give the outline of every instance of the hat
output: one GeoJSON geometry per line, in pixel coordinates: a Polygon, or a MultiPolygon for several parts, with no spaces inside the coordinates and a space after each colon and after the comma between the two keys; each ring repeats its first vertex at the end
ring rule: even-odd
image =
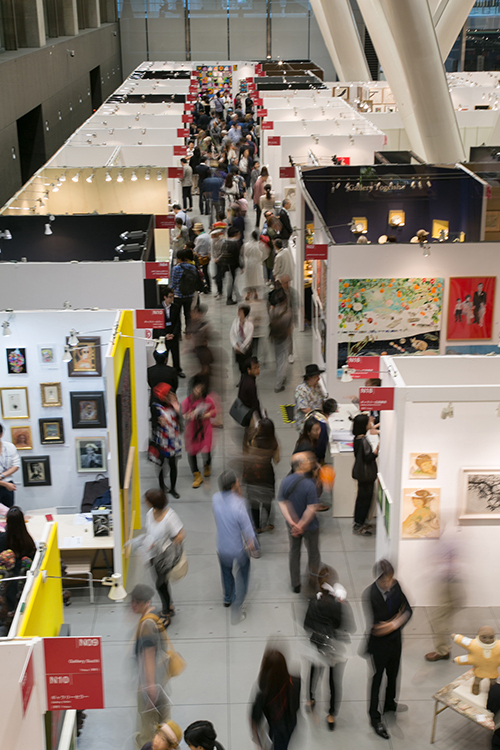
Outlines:
{"type": "Polygon", "coordinates": [[[318,375],[324,372],[324,371],[319,368],[317,364],[310,364],[306,366],[305,371],[304,379],[318,375]]]}
{"type": "Polygon", "coordinates": [[[155,397],[161,400],[165,399],[171,390],[171,385],[164,383],[159,383],[154,387],[153,392],[155,397]]]}
{"type": "Polygon", "coordinates": [[[167,740],[173,747],[177,747],[182,739],[183,735],[181,727],[175,722],[171,720],[165,723],[164,723],[158,727],[157,732],[161,733],[165,736],[167,740]]]}
{"type": "Polygon", "coordinates": [[[201,230],[199,231],[204,231],[204,225],[200,222],[196,222],[193,227],[194,231],[201,230]]]}

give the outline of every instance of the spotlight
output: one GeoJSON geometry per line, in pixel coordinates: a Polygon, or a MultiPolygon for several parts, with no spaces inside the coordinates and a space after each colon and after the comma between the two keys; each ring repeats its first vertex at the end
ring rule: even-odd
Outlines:
{"type": "Polygon", "coordinates": [[[66,180],[66,173],[64,173],[60,176],[59,181],[61,182],[65,182],[66,180]]]}
{"type": "Polygon", "coordinates": [[[71,178],[73,182],[77,183],[79,180],[79,178],[80,172],[78,172],[71,178]]]}
{"type": "Polygon", "coordinates": [[[432,183],[431,183],[430,179],[427,179],[426,184],[428,188],[431,188],[432,187],[432,183]]]}
{"type": "Polygon", "coordinates": [[[150,170],[148,169],[145,174],[145,180],[150,180],[150,170]]]}
{"type": "Polygon", "coordinates": [[[117,177],[117,182],[123,182],[124,180],[123,176],[121,172],[120,171],[117,177]]]}
{"type": "Polygon", "coordinates": [[[144,241],[146,237],[146,232],[139,230],[135,230],[133,231],[127,231],[120,234],[120,238],[125,241],[131,240],[134,241],[144,241]]]}
{"type": "Polygon", "coordinates": [[[88,183],[92,183],[94,177],[94,173],[93,173],[87,177],[86,180],[88,183]]]}
{"type": "Polygon", "coordinates": [[[111,587],[108,596],[108,598],[114,601],[120,601],[126,598],[127,592],[123,586],[122,575],[114,573],[108,578],[102,578],[101,583],[102,585],[111,587]]]}
{"type": "Polygon", "coordinates": [[[411,183],[410,187],[413,189],[417,188],[416,187],[416,183],[414,179],[411,183]]]}
{"type": "Polygon", "coordinates": [[[166,353],[165,338],[164,336],[163,336],[159,338],[159,343],[156,348],[156,352],[160,354],[166,353]]]}
{"type": "Polygon", "coordinates": [[[423,246],[423,256],[425,257],[429,257],[431,253],[430,250],[430,246],[427,244],[423,246]]]}
{"type": "Polygon", "coordinates": [[[62,360],[65,363],[70,363],[72,358],[70,348],[67,344],[64,347],[64,354],[62,360]]]}
{"type": "Polygon", "coordinates": [[[447,406],[442,409],[441,415],[441,419],[452,418],[454,417],[454,407],[452,403],[450,402],[447,406]]]}
{"type": "Polygon", "coordinates": [[[77,336],[77,332],[74,328],[70,330],[70,335],[68,339],[68,344],[73,347],[78,346],[79,342],[79,340],[77,336]]]}
{"type": "Polygon", "coordinates": [[[2,323],[1,325],[3,329],[3,336],[10,336],[12,333],[7,320],[3,322],[2,323]]]}
{"type": "Polygon", "coordinates": [[[352,377],[349,370],[349,366],[346,364],[342,366],[342,371],[341,382],[350,382],[352,381],[352,377]]]}
{"type": "Polygon", "coordinates": [[[55,193],[59,191],[59,188],[56,184],[54,187],[53,185],[53,189],[52,192],[55,193]]]}
{"type": "Polygon", "coordinates": [[[45,226],[44,230],[44,234],[48,236],[53,234],[50,223],[47,223],[43,226],[45,226]]]}
{"type": "Polygon", "coordinates": [[[3,231],[0,231],[0,238],[8,240],[12,239],[12,236],[11,232],[7,229],[3,231]]]}
{"type": "Polygon", "coordinates": [[[422,186],[422,182],[420,179],[418,182],[418,188],[421,189],[422,189],[423,185],[422,186]]]}
{"type": "Polygon", "coordinates": [[[112,181],[112,178],[109,172],[106,172],[105,181],[107,182],[112,181]]]}
{"type": "Polygon", "coordinates": [[[157,173],[157,180],[160,181],[162,180],[162,174],[160,170],[157,173]]]}
{"type": "Polygon", "coordinates": [[[133,181],[137,181],[137,176],[135,171],[133,171],[131,176],[131,180],[133,181]]]}

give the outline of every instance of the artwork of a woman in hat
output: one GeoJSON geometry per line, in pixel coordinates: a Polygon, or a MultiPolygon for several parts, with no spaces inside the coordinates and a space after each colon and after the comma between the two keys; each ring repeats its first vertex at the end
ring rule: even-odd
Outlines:
{"type": "Polygon", "coordinates": [[[431,508],[431,503],[437,500],[437,495],[433,491],[425,489],[415,490],[411,496],[411,500],[416,509],[402,522],[403,538],[434,538],[439,537],[439,515],[431,508]]]}

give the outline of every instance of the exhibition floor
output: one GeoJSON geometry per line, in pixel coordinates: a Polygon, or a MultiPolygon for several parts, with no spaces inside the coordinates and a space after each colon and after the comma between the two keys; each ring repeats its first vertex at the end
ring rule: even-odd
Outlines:
{"type": "MultiPolygon", "coordinates": [[[[302,628],[306,601],[291,592],[288,571],[288,545],[285,526],[279,510],[275,507],[275,533],[261,535],[262,557],[251,562],[250,586],[247,601],[248,619],[236,626],[231,625],[229,611],[223,607],[219,568],[215,548],[215,530],[210,501],[221,469],[240,451],[241,431],[235,428],[227,412],[236,392],[237,372],[231,363],[226,380],[220,382],[224,411],[224,430],[217,431],[211,485],[192,490],[192,480],[185,456],[180,460],[178,488],[181,498],[172,503],[185,525],[189,575],[172,587],[176,614],[168,633],[187,663],[185,673],[171,681],[172,718],[183,728],[197,719],[212,720],[225,750],[252,750],[247,709],[268,637],[278,638],[286,650],[292,672],[301,672],[304,683],[308,674],[308,641],[302,628]]],[[[362,590],[372,582],[371,571],[374,560],[375,539],[353,536],[350,519],[333,519],[328,512],[321,514],[320,546],[323,560],[337,570],[356,615],[357,630],[345,674],[343,700],[333,738],[325,727],[326,705],[326,676],[317,695],[318,723],[303,709],[290,749],[340,747],[345,750],[378,747],[384,743],[369,727],[366,702],[367,664],[357,653],[363,640],[364,624],[361,603],[362,590]]],[[[107,599],[108,590],[96,589],[96,605],[90,605],[86,590],[75,591],[72,605],[64,610],[65,620],[71,624],[71,635],[102,635],[106,710],[88,712],[78,746],[82,750],[132,750],[134,746],[136,699],[132,640],[137,619],[131,612],[129,601],[117,604],[107,599]]],[[[428,609],[418,607],[404,634],[400,699],[409,705],[409,712],[387,721],[391,737],[385,748],[421,750],[429,746],[433,707],[432,694],[461,673],[461,668],[450,661],[428,664],[423,655],[434,648],[428,609]]],[[[293,391],[311,358],[311,332],[295,334],[295,363],[289,367],[286,391],[274,394],[274,361],[263,367],[257,384],[260,398],[276,425],[282,459],[277,469],[277,483],[289,472],[289,459],[297,436],[294,426],[284,425],[279,406],[293,401],[293,391]]],[[[491,736],[449,711],[439,718],[436,748],[458,750],[487,749],[491,736]]],[[[455,620],[458,631],[473,636],[480,625],[491,624],[500,632],[500,608],[472,608],[463,610],[455,620]]],[[[222,345],[229,349],[229,330],[236,308],[209,298],[210,324],[220,333],[222,345]]],[[[135,556],[127,583],[128,592],[139,581],[150,582],[149,573],[135,556]]],[[[143,458],[141,465],[142,491],[156,484],[156,469],[143,458]]],[[[195,371],[186,358],[183,364],[188,375],[195,371]]],[[[187,383],[183,380],[178,394],[184,398],[187,383]]],[[[302,701],[307,697],[303,686],[302,701]]]]}

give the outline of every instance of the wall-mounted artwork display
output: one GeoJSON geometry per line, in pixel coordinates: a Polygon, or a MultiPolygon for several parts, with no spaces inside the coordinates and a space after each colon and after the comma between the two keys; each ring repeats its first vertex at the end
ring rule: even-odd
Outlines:
{"type": "Polygon", "coordinates": [[[229,90],[232,88],[232,69],[230,65],[200,65],[196,68],[198,79],[198,85],[200,90],[204,93],[212,94],[218,91],[229,90]]]}
{"type": "Polygon", "coordinates": [[[445,352],[446,355],[496,355],[500,354],[500,350],[496,344],[478,344],[458,345],[447,346],[445,352]]]}
{"type": "Polygon", "coordinates": [[[384,523],[387,536],[390,538],[390,526],[391,514],[392,502],[384,490],[384,523]]]}
{"type": "Polygon", "coordinates": [[[11,429],[11,438],[13,443],[17,450],[30,450],[33,448],[33,444],[31,430],[31,426],[12,426],[11,429]]]}
{"type": "Polygon", "coordinates": [[[382,513],[384,509],[384,490],[380,477],[379,478],[377,484],[377,501],[381,511],[382,513]]]}
{"type": "Polygon", "coordinates": [[[439,538],[440,534],[440,488],[433,487],[429,488],[407,488],[403,490],[402,523],[402,539],[424,539],[439,538]]]}
{"type": "Polygon", "coordinates": [[[347,356],[439,354],[442,303],[444,283],[442,278],[383,278],[379,279],[340,279],[338,301],[338,368],[347,363],[347,356]]]}
{"type": "Polygon", "coordinates": [[[34,456],[27,458],[21,458],[24,487],[51,486],[50,460],[49,456],[34,456]]]}
{"type": "Polygon", "coordinates": [[[428,453],[410,453],[410,467],[409,478],[418,480],[429,479],[435,480],[437,477],[438,453],[432,452],[428,453]]]}
{"type": "Polygon", "coordinates": [[[107,471],[106,440],[104,437],[92,437],[90,438],[75,438],[77,462],[77,472],[86,472],[107,471]]]}
{"type": "Polygon", "coordinates": [[[443,241],[447,240],[449,235],[449,220],[444,220],[434,219],[432,225],[432,230],[431,235],[433,239],[437,239],[443,241]]]}
{"type": "Polygon", "coordinates": [[[26,374],[27,370],[26,349],[18,347],[16,348],[6,348],[7,366],[8,374],[26,374]]]}
{"type": "Polygon", "coordinates": [[[395,104],[395,99],[391,89],[388,87],[384,87],[383,90],[383,98],[384,104],[395,104]]]}
{"type": "Polygon", "coordinates": [[[39,345],[38,349],[39,355],[39,362],[41,366],[47,369],[56,369],[59,365],[58,354],[58,350],[56,344],[48,344],[44,345],[39,345]]]}
{"type": "MultiPolygon", "coordinates": [[[[71,360],[68,364],[68,373],[69,377],[99,377],[102,375],[101,360],[101,341],[100,337],[78,336],[78,345],[70,347],[71,360]]],[[[65,342],[69,344],[69,338],[67,337],[65,342]]]]}
{"type": "Polygon", "coordinates": [[[463,468],[462,473],[462,484],[460,521],[474,521],[500,523],[500,469],[470,468],[463,468]]]}
{"type": "Polygon", "coordinates": [[[14,387],[10,388],[0,388],[0,393],[2,412],[3,419],[29,419],[29,414],[28,391],[26,387],[14,387]]]}
{"type": "Polygon", "coordinates": [[[131,379],[130,356],[130,349],[127,349],[124,357],[116,394],[117,426],[118,436],[118,447],[120,479],[120,485],[123,489],[130,445],[132,437],[132,398],[131,379]]]}
{"type": "Polygon", "coordinates": [[[453,340],[491,339],[492,335],[493,316],[495,295],[496,277],[451,277],[450,281],[448,315],[448,325],[447,338],[453,340]]]}
{"type": "Polygon", "coordinates": [[[50,419],[39,419],[40,439],[42,445],[55,444],[64,444],[65,441],[64,436],[63,418],[54,418],[50,419]]]}
{"type": "Polygon", "coordinates": [[[55,382],[51,383],[40,383],[42,406],[45,407],[58,407],[62,406],[62,399],[61,382],[55,382]]]}
{"type": "Polygon", "coordinates": [[[97,427],[106,427],[106,417],[104,397],[104,392],[71,392],[70,394],[72,421],[72,426],[76,429],[85,428],[89,429],[97,427]]]}
{"type": "Polygon", "coordinates": [[[382,88],[370,88],[369,91],[369,98],[372,102],[374,104],[382,104],[382,88]]]}

